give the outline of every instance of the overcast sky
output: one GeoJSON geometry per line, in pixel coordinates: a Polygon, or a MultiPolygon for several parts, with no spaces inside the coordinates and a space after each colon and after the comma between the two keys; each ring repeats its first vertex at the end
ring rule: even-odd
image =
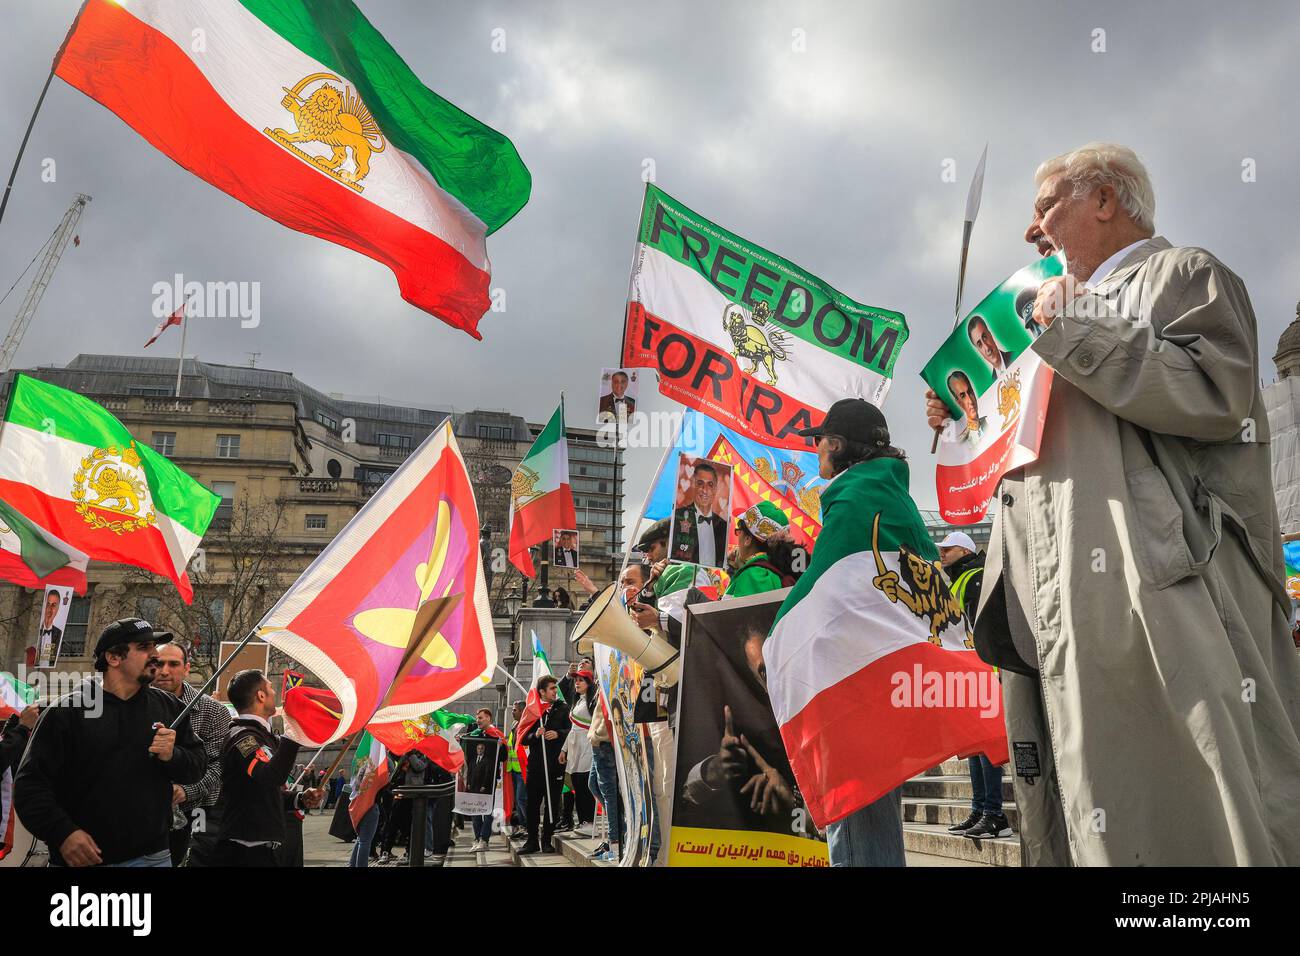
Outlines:
{"type": "MultiPolygon", "coordinates": [[[[507,311],[484,318],[480,343],[402,302],[389,270],[357,254],[283,228],[181,170],[104,108],[56,79],[37,123],[0,232],[0,295],[46,239],[78,190],[94,197],[14,364],[64,364],[80,351],[138,354],[153,327],[151,285],[180,271],[187,279],[261,282],[261,326],[243,330],[234,319],[194,323],[187,350],[208,361],[242,364],[259,351],[258,366],[286,370],[324,391],[459,409],[502,408],[542,421],[566,389],[570,424],[591,425],[599,367],[616,364],[645,160],[654,159],[657,184],[703,215],[803,266],[858,300],[905,313],[911,330],[885,411],[913,463],[912,492],[922,508],[934,507],[933,464],[921,409],[919,370],[950,329],[964,196],[981,147],[990,144],[985,194],[971,250],[966,307],[1034,255],[1023,242],[1037,161],[1096,138],[1132,145],[1150,169],[1157,197],[1157,231],[1175,243],[1205,246],[1246,279],[1258,315],[1265,380],[1273,378],[1271,354],[1300,297],[1298,88],[1300,9],[1295,3],[1125,2],[1087,4],[987,3],[532,2],[528,3],[359,0],[359,5],[428,86],[511,138],[533,174],[532,200],[489,244],[494,284],[506,290],[507,311]],[[57,182],[41,182],[41,160],[56,160],[57,182]],[[1257,182],[1241,181],[1246,158],[1256,161],[1257,182]],[[491,50],[495,29],[505,30],[506,51],[491,50]],[[956,183],[942,181],[948,159],[956,160],[956,183]],[[806,52],[792,50],[795,30],[804,30],[806,52]],[[1092,52],[1097,29],[1104,30],[1105,53],[1092,52]]],[[[0,166],[6,173],[53,56],[79,4],[74,0],[3,0],[4,54],[0,61],[0,166]]],[[[640,501],[658,453],[631,454],[628,498],[640,501]]],[[[0,307],[0,330],[8,328],[27,279],[0,307]]],[[[149,352],[174,356],[177,344],[165,339],[149,352]]],[[[656,396],[645,409],[675,407],[656,396]]]]}

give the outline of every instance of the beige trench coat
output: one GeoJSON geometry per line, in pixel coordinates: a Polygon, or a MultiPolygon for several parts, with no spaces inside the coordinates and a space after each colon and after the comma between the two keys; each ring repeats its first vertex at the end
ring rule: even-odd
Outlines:
{"type": "Polygon", "coordinates": [[[1032,865],[1300,865],[1300,659],[1292,640],[1272,484],[1267,418],[1260,393],[1256,320],[1241,280],[1208,253],[1155,238],[1132,251],[1094,290],[1071,305],[1032,345],[1056,373],[1039,459],[1003,480],[977,620],[977,643],[1011,641],[1040,672],[1035,678],[1004,672],[1004,697],[1025,863],[1032,865]]]}

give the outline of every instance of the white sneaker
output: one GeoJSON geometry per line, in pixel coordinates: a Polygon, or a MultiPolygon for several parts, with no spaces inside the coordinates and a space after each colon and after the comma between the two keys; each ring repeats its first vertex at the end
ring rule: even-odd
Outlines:
{"type": "Polygon", "coordinates": [[[486,843],[481,840],[476,840],[471,846],[471,852],[479,852],[486,851],[487,847],[486,843]]]}

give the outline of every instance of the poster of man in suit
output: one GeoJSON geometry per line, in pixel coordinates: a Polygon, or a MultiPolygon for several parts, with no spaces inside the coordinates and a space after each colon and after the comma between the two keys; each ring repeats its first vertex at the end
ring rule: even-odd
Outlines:
{"type": "Polygon", "coordinates": [[[553,557],[552,566],[560,568],[575,569],[579,568],[579,560],[578,531],[566,530],[553,530],[553,557]]]}
{"type": "Polygon", "coordinates": [[[732,472],[729,465],[716,461],[680,453],[678,457],[678,480],[674,514],[670,529],[669,556],[671,560],[702,565],[706,567],[722,567],[727,553],[731,531],[730,510],[732,472]]]}
{"type": "Polygon", "coordinates": [[[43,599],[42,612],[38,629],[36,667],[41,668],[53,668],[57,662],[61,647],[61,643],[69,612],[73,591],[71,587],[50,586],[46,587],[43,599]]]}
{"type": "Polygon", "coordinates": [[[616,421],[624,424],[635,413],[637,401],[637,369],[604,368],[602,372],[598,408],[597,421],[602,423],[616,421]]]}

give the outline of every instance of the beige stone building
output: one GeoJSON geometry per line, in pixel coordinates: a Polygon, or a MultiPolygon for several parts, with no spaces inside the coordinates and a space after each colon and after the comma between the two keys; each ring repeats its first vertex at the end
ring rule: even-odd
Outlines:
{"type": "MultiPolygon", "coordinates": [[[[513,656],[513,610],[536,595],[536,583],[525,592],[520,575],[506,564],[510,476],[542,426],[507,412],[464,412],[348,399],[318,391],[286,372],[185,360],[180,399],[175,397],[176,360],[127,356],[79,355],[65,367],[45,366],[21,371],[91,398],[113,412],[139,441],[146,442],[223,498],[191,573],[196,600],[185,606],[173,586],[134,568],[91,562],[87,596],[74,599],[64,637],[61,669],[89,669],[87,653],[102,626],[119,617],[137,614],[197,641],[199,664],[209,666],[218,657],[220,641],[238,641],[431,431],[451,417],[470,471],[483,524],[491,528],[492,597],[501,657],[513,656]]],[[[597,585],[606,584],[621,550],[622,475],[613,450],[599,447],[592,430],[570,429],[571,471],[578,508],[583,568],[597,585]]],[[[35,640],[41,595],[28,589],[0,583],[0,668],[14,670],[24,663],[35,640]]],[[[551,586],[572,587],[568,571],[552,575],[551,586]]],[[[13,372],[0,379],[0,402],[6,397],[13,372]]],[[[484,688],[483,702],[496,704],[496,687],[484,688]]]]}

